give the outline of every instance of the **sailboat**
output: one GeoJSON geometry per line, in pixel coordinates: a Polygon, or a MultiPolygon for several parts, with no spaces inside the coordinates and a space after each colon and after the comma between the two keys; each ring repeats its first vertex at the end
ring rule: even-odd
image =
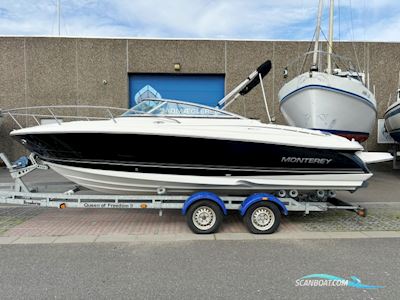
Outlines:
{"type": "Polygon", "coordinates": [[[385,122],[385,129],[396,142],[400,142],[400,72],[399,75],[399,80],[398,87],[396,95],[396,102],[389,106],[385,112],[384,116],[385,122]]]}
{"type": "MultiPolygon", "coordinates": [[[[329,39],[327,52],[319,51],[319,38],[321,30],[321,19],[323,8],[323,0],[319,0],[317,23],[315,34],[314,50],[304,54],[300,60],[304,66],[310,54],[312,57],[312,64],[309,70],[297,76],[285,84],[280,90],[278,94],[281,112],[289,125],[306,128],[319,130],[335,134],[361,142],[367,140],[375,123],[377,112],[375,96],[366,86],[365,74],[358,72],[353,66],[350,60],[333,53],[333,34],[334,0],[330,1],[329,39]],[[327,66],[325,70],[321,70],[321,56],[326,56],[327,66]],[[339,65],[347,68],[347,70],[340,70],[339,65]]],[[[283,75],[288,76],[288,66],[283,75]]]]}

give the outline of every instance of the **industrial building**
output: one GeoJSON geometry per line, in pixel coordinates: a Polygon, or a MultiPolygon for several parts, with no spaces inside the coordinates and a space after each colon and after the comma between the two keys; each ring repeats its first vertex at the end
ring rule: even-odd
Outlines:
{"type": "MultiPolygon", "coordinates": [[[[246,77],[252,70],[269,58],[273,63],[272,71],[264,80],[269,108],[274,121],[278,124],[286,124],[280,112],[277,94],[287,79],[283,75],[283,70],[288,64],[309,49],[311,43],[303,41],[255,41],[233,40],[192,40],[93,38],[25,37],[0,37],[0,108],[29,107],[41,105],[102,105],[128,108],[136,102],[138,97],[147,90],[166,98],[194,101],[213,106],[228,92],[246,77]]],[[[398,83],[398,73],[400,69],[400,43],[366,42],[335,42],[335,52],[348,57],[354,62],[359,64],[363,70],[368,70],[371,90],[374,90],[378,104],[378,118],[382,118],[390,98],[394,99],[398,83]]],[[[260,86],[234,104],[228,109],[250,118],[259,119],[266,122],[267,118],[261,94],[260,86]]],[[[5,119],[0,130],[0,152],[4,152],[13,158],[25,153],[22,147],[10,139],[7,133],[16,126],[13,121],[5,119]]],[[[363,147],[369,150],[386,150],[389,146],[377,144],[377,132],[376,127],[363,147]]]]}

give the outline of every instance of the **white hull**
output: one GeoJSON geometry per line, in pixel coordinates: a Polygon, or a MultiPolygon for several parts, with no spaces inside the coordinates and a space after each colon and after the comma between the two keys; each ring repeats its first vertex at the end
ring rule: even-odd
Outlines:
{"type": "Polygon", "coordinates": [[[374,126],[376,118],[376,102],[373,95],[362,83],[357,80],[348,78],[344,78],[319,72],[313,72],[311,78],[308,72],[295,78],[283,86],[279,93],[280,105],[280,109],[289,125],[305,128],[317,129],[341,135],[361,141],[366,139],[374,126]]]}
{"type": "Polygon", "coordinates": [[[19,135],[44,134],[81,133],[103,133],[115,135],[120,134],[136,134],[179,137],[186,137],[262,143],[293,146],[322,149],[353,150],[363,150],[362,146],[358,143],[354,142],[352,143],[345,139],[334,136],[328,136],[318,131],[314,131],[300,128],[271,124],[265,124],[255,120],[243,119],[216,119],[194,118],[169,118],[151,117],[125,117],[115,118],[115,123],[113,120],[99,121],[85,121],[67,122],[59,124],[50,124],[26,128],[10,132],[10,136],[19,135]]]}
{"type": "Polygon", "coordinates": [[[204,190],[213,191],[219,194],[248,194],[259,191],[274,191],[282,189],[317,190],[317,189],[344,190],[354,190],[362,186],[364,181],[368,180],[372,175],[371,173],[353,174],[331,174],[321,175],[321,174],[309,175],[253,176],[249,177],[229,176],[220,177],[210,176],[197,176],[177,175],[155,174],[113,171],[74,167],[51,163],[47,163],[53,170],[70,180],[80,185],[99,192],[111,194],[155,194],[158,188],[165,188],[167,194],[186,194],[204,190]]]}
{"type": "Polygon", "coordinates": [[[387,131],[392,137],[394,139],[398,142],[400,141],[400,102],[395,102],[397,103],[392,104],[387,110],[384,116],[385,120],[385,127],[387,131]]]}

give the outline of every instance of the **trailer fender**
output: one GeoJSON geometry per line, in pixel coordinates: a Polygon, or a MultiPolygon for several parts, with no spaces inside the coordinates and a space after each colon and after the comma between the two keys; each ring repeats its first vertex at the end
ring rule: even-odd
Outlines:
{"type": "Polygon", "coordinates": [[[227,215],[227,210],[223,201],[215,194],[211,192],[208,192],[204,191],[202,192],[198,192],[190,196],[185,202],[182,209],[182,214],[185,215],[189,207],[194,203],[201,200],[209,200],[214,202],[218,204],[225,215],[227,215]]]}
{"type": "Polygon", "coordinates": [[[240,215],[243,216],[245,215],[248,208],[255,203],[263,201],[269,201],[275,203],[278,207],[282,214],[287,215],[288,215],[288,211],[284,203],[274,196],[270,194],[262,193],[255,193],[257,194],[252,194],[252,195],[245,199],[240,208],[240,215]]]}

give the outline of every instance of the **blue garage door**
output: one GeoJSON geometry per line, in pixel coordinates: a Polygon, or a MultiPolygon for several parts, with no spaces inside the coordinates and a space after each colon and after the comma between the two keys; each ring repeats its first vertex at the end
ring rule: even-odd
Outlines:
{"type": "Polygon", "coordinates": [[[224,95],[224,75],[185,75],[163,74],[132,74],[129,76],[130,90],[130,107],[134,106],[141,98],[152,97],[156,97],[168,99],[173,99],[194,102],[214,107],[224,95]]]}

